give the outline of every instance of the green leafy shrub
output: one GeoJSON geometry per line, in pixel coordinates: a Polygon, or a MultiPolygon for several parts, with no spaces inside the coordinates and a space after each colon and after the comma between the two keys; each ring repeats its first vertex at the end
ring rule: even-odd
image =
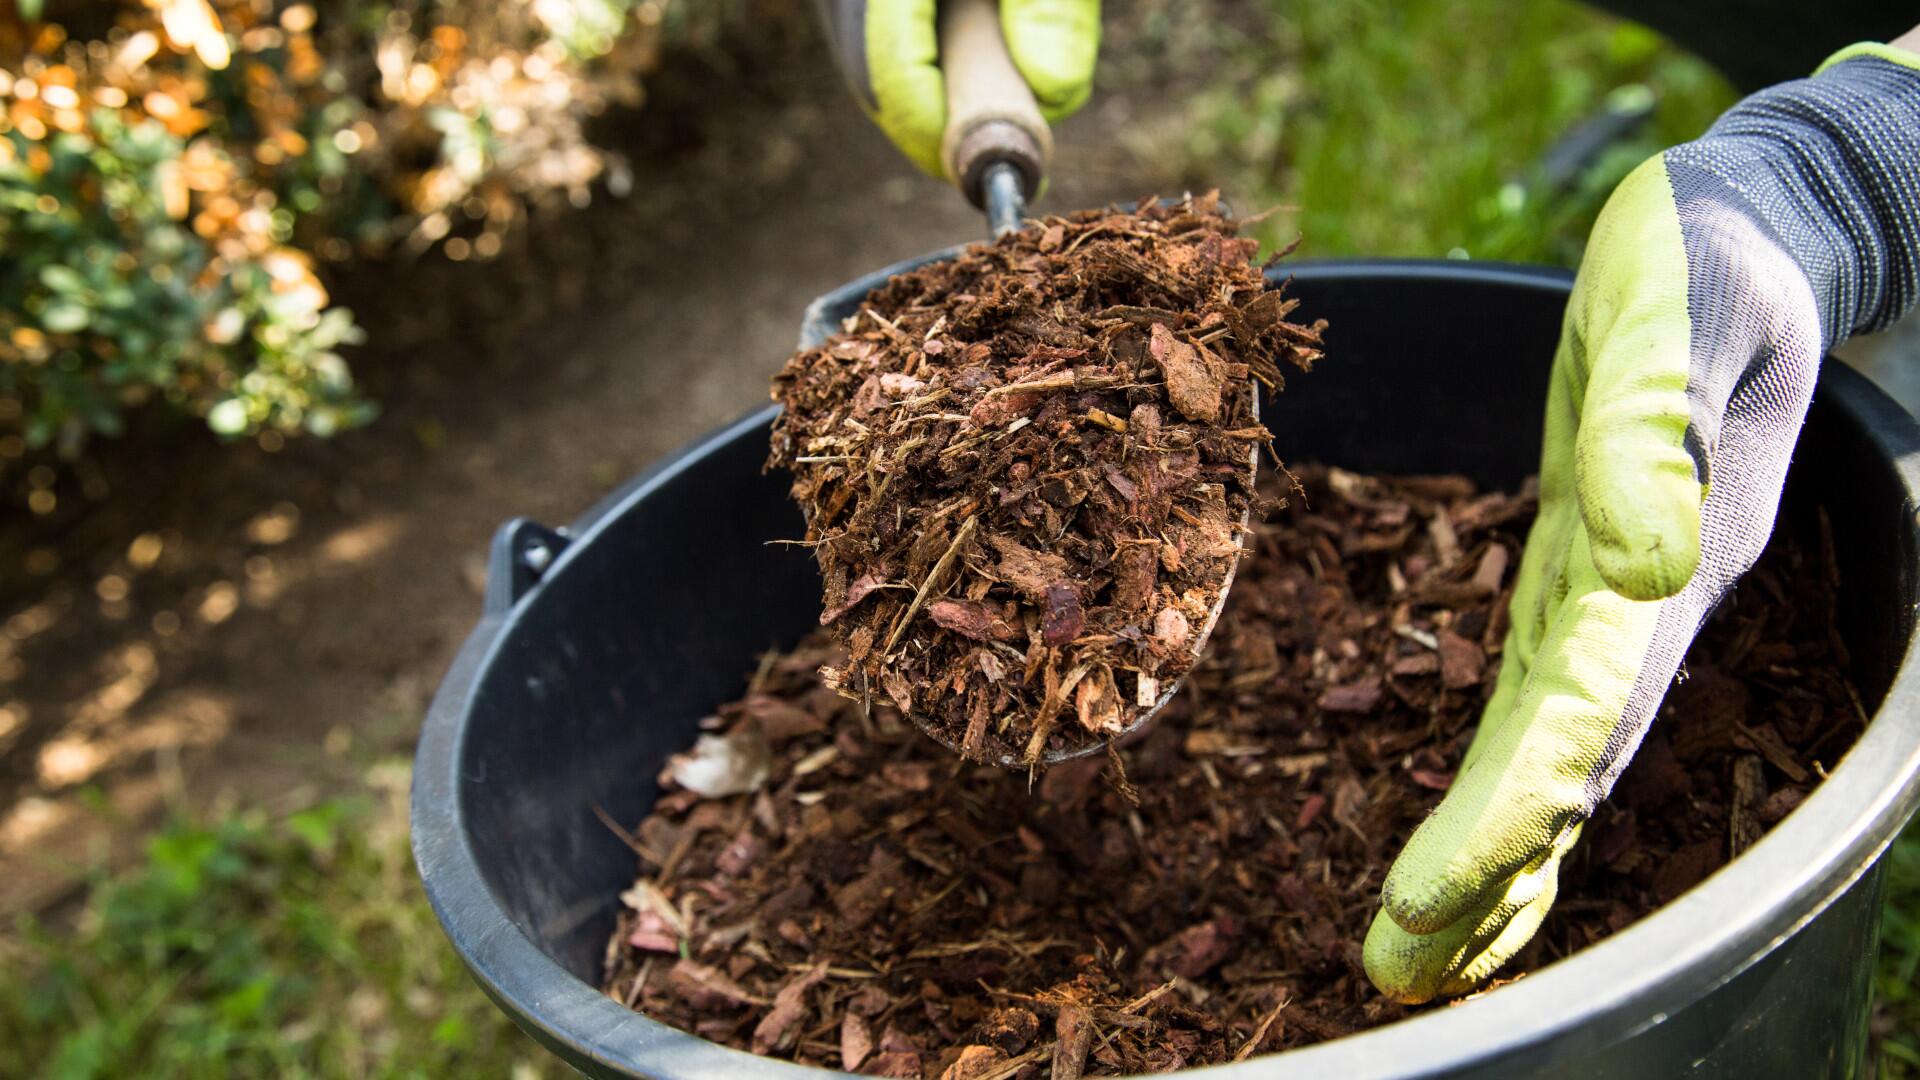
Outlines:
{"type": "Polygon", "coordinates": [[[8,253],[0,287],[0,394],[13,401],[29,448],[57,441],[73,452],[89,433],[117,434],[121,409],[157,398],[206,415],[213,429],[229,436],[264,427],[329,432],[366,416],[336,347],[359,334],[345,309],[326,310],[327,296],[299,251],[281,247],[224,264],[209,244],[166,211],[167,174],[183,156],[183,142],[153,120],[134,120],[99,108],[84,133],[55,132],[36,146],[45,168],[35,171],[13,134],[11,160],[0,159],[0,244],[8,253]]]}
{"type": "Polygon", "coordinates": [[[75,454],[91,436],[117,434],[125,411],[157,401],[202,417],[220,435],[303,431],[324,435],[368,418],[338,348],[360,338],[350,312],[331,306],[318,267],[357,255],[442,246],[451,258],[490,257],[531,205],[559,197],[579,204],[614,162],[585,139],[585,120],[613,104],[637,105],[663,29],[678,18],[671,0],[344,0],[319,5],[281,0],[144,0],[144,4],[24,6],[0,11],[0,385],[0,466],[44,446],[75,454]],[[87,28],[69,38],[60,18],[87,28]]]}

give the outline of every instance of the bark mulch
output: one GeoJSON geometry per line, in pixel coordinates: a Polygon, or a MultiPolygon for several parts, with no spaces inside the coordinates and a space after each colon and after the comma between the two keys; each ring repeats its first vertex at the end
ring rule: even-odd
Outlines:
{"type": "MultiPolygon", "coordinates": [[[[847,661],[823,632],[762,664],[746,695],[709,718],[708,766],[753,762],[738,785],[713,788],[692,754],[670,766],[667,790],[629,838],[642,857],[607,953],[605,992],[650,1016],[728,1045],[807,1063],[896,1078],[1071,1077],[1163,1071],[1303,1046],[1408,1016],[1369,987],[1359,953],[1387,863],[1447,787],[1494,677],[1512,574],[1534,505],[1530,494],[1480,494],[1458,477],[1382,479],[1312,468],[1299,474],[1305,494],[1260,525],[1210,649],[1145,737],[1029,777],[959,758],[913,729],[881,694],[865,709],[822,683],[818,669],[847,661]],[[674,779],[736,794],[707,797],[674,779]]],[[[1792,529],[1786,516],[1766,556],[1698,640],[1655,730],[1566,863],[1557,910],[1505,977],[1512,978],[1617,931],[1701,880],[1795,808],[1865,724],[1832,617],[1838,574],[1822,528],[1792,529]]]]}
{"type": "Polygon", "coordinates": [[[1255,382],[1278,389],[1282,360],[1305,369],[1319,356],[1320,328],[1287,321],[1297,302],[1269,287],[1252,259],[1257,247],[1210,197],[1051,218],[1013,235],[896,277],[872,294],[839,335],[790,359],[773,386],[785,409],[775,424],[771,465],[790,469],[825,585],[821,621],[850,654],[828,679],[850,692],[888,699],[931,734],[973,760],[1033,764],[1098,748],[1171,692],[1203,646],[1233,571],[1254,491],[1255,456],[1268,435],[1255,416],[1255,382]]]}

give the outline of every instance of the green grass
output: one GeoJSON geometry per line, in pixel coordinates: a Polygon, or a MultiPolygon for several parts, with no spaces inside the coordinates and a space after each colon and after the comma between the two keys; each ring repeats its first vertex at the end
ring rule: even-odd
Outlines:
{"type": "Polygon", "coordinates": [[[1879,1034],[1880,1080],[1920,1080],[1920,822],[1913,824],[1889,852],[1888,885],[1880,954],[1876,978],[1877,1015],[1875,1027],[1879,1034]]]}
{"type": "Polygon", "coordinates": [[[142,865],[92,884],[75,927],[26,926],[0,957],[0,1075],[75,1080],[94,1077],[331,1077],[558,1076],[563,1070],[501,1014],[472,982],[442,937],[414,873],[406,836],[405,766],[395,763],[374,769],[370,794],[273,819],[259,812],[235,812],[205,823],[176,822],[152,838],[142,865]]]}
{"type": "Polygon", "coordinates": [[[1609,19],[1569,2],[1515,4],[1496,0],[1362,0],[1308,3],[1266,0],[1260,33],[1219,32],[1228,57],[1172,146],[1152,150],[1175,155],[1189,187],[1220,186],[1245,208],[1286,207],[1264,226],[1264,238],[1283,243],[1301,234],[1303,256],[1416,255],[1547,261],[1572,265],[1603,198],[1633,166],[1664,147],[1695,136],[1736,97],[1712,70],[1637,25],[1609,19]],[[1561,190],[1551,190],[1536,173],[1535,163],[1557,139],[1608,102],[1650,95],[1656,104],[1653,121],[1561,190]]]}

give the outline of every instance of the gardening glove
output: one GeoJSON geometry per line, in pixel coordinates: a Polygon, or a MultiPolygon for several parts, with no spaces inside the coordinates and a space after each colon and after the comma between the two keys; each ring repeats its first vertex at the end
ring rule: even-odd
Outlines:
{"type": "MultiPolygon", "coordinates": [[[[939,150],[946,121],[945,91],[939,61],[936,0],[817,0],[832,52],[862,105],[882,130],[913,163],[932,176],[945,176],[939,150]]],[[[1051,124],[1079,108],[1090,96],[1100,30],[1100,0],[999,0],[1001,30],[1015,66],[1029,86],[1045,119],[1051,124]]]]}
{"type": "Polygon", "coordinates": [[[1388,873],[1363,955],[1368,976],[1387,997],[1411,1003],[1470,991],[1530,940],[1554,900],[1560,860],[1638,747],[1696,631],[1768,542],[1790,457],[1826,350],[1851,334],[1884,327],[1913,304],[1920,281],[1920,56],[1878,43],[1844,48],[1810,77],[1762,91],[1737,104],[1701,138],[1645,161],[1614,193],[1597,222],[1570,298],[1551,377],[1540,471],[1540,505],[1516,579],[1501,670],[1478,731],[1445,801],[1416,831],[1388,873]]]}

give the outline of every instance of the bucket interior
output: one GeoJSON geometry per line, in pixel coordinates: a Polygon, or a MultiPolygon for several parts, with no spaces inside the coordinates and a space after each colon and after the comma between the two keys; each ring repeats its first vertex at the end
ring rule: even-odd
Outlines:
{"type": "MultiPolygon", "coordinates": [[[[593,813],[596,806],[625,826],[639,820],[657,793],[655,777],[667,756],[692,742],[700,719],[741,692],[761,653],[793,644],[816,624],[819,582],[807,549],[768,541],[799,538],[803,527],[783,474],[763,474],[768,413],[690,451],[581,530],[581,537],[513,612],[479,673],[456,752],[458,809],[480,876],[498,904],[540,950],[589,986],[596,986],[619,892],[633,882],[634,856],[593,813]]],[[[1325,360],[1310,374],[1290,374],[1286,389],[1261,407],[1281,458],[1386,473],[1465,473],[1483,486],[1511,488],[1535,469],[1549,362],[1557,339],[1568,279],[1555,272],[1477,268],[1468,274],[1431,264],[1300,267],[1293,285],[1304,317],[1329,319],[1325,360]]],[[[1841,626],[1869,713],[1885,693],[1913,630],[1915,560],[1902,485],[1860,409],[1878,398],[1852,372],[1830,371],[1822,383],[1795,461],[1782,518],[1827,509],[1843,575],[1841,626]]]]}

